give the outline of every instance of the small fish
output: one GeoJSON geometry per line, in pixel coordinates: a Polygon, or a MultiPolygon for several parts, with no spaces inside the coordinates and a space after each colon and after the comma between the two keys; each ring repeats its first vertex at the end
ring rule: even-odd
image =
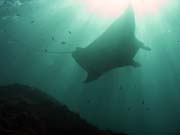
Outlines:
{"type": "Polygon", "coordinates": [[[18,13],[17,12],[16,16],[20,17],[20,14],[18,13]]]}
{"type": "Polygon", "coordinates": [[[121,86],[118,88],[121,90],[123,90],[123,87],[121,86]]]}
{"type": "Polygon", "coordinates": [[[31,24],[35,23],[34,19],[33,21],[32,19],[31,24]]]}
{"type": "Polygon", "coordinates": [[[5,33],[8,31],[5,29],[3,30],[1,31],[5,33]]]}
{"type": "Polygon", "coordinates": [[[44,49],[44,53],[45,51],[47,54],[48,50],[49,49],[44,49]]]}
{"type": "Polygon", "coordinates": [[[91,100],[90,99],[86,102],[91,103],[91,100]]]}
{"type": "Polygon", "coordinates": [[[73,32],[69,31],[67,32],[70,34],[73,32]]]}
{"type": "Polygon", "coordinates": [[[62,41],[61,44],[63,44],[63,45],[67,43],[64,41],[62,41]]]}
{"type": "Polygon", "coordinates": [[[144,103],[144,99],[142,102],[143,106],[145,102],[144,103]]]}
{"type": "Polygon", "coordinates": [[[177,43],[180,44],[180,40],[177,40],[177,43]]]}
{"type": "Polygon", "coordinates": [[[55,38],[53,37],[51,37],[51,40],[55,40],[55,38]]]}

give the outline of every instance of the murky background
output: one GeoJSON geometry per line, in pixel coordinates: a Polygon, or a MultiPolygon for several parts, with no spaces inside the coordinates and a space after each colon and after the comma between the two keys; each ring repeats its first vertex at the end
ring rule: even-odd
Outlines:
{"type": "MultiPolygon", "coordinates": [[[[77,47],[83,47],[87,46],[106,30],[119,15],[124,11],[126,7],[120,6],[122,10],[117,10],[118,4],[113,12],[113,8],[105,7],[111,3],[105,4],[100,8],[88,0],[0,0],[0,85],[15,83],[21,83],[40,88],[61,101],[74,111],[80,113],[80,115],[91,123],[103,129],[110,129],[116,131],[122,131],[131,134],[145,135],[149,134],[154,135],[166,135],[171,134],[178,135],[180,132],[180,73],[180,17],[179,13],[180,5],[180,0],[168,0],[160,6],[162,0],[157,1],[156,5],[140,2],[138,4],[136,0],[132,1],[136,17],[136,37],[152,48],[152,52],[140,51],[136,55],[135,60],[140,62],[142,66],[138,68],[130,67],[118,68],[107,73],[97,80],[87,84],[82,83],[86,76],[86,72],[78,65],[72,57],[71,53],[77,47]]],[[[118,0],[123,2],[126,0],[118,0]]]]}

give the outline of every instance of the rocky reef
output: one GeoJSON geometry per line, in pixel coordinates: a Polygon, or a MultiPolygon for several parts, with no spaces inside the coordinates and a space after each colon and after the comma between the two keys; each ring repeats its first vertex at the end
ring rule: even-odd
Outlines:
{"type": "Polygon", "coordinates": [[[0,135],[68,135],[82,135],[80,134],[87,135],[127,135],[124,133],[114,133],[111,131],[106,131],[100,130],[86,121],[81,118],[80,115],[70,111],[67,107],[45,93],[38,89],[24,85],[16,84],[12,84],[14,85],[2,86],[0,88],[0,135]]]}

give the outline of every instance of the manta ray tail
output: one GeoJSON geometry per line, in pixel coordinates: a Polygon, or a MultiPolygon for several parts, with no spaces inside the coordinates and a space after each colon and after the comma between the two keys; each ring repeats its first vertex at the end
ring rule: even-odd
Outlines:
{"type": "Polygon", "coordinates": [[[151,48],[147,46],[143,45],[145,44],[141,42],[142,41],[136,40],[137,45],[142,49],[147,51],[151,51],[151,48]]]}
{"type": "Polygon", "coordinates": [[[147,51],[151,51],[151,48],[147,46],[143,46],[145,45],[141,46],[141,48],[147,51]]]}

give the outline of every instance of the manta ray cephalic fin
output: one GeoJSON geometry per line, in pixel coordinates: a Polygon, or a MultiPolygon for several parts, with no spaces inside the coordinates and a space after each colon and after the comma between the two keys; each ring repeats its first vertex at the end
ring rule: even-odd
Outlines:
{"type": "Polygon", "coordinates": [[[85,81],[83,82],[86,83],[90,82],[97,79],[102,75],[99,73],[89,72],[85,81]]]}
{"type": "Polygon", "coordinates": [[[133,67],[141,67],[141,64],[140,63],[133,60],[132,59],[131,64],[133,67]]]}

